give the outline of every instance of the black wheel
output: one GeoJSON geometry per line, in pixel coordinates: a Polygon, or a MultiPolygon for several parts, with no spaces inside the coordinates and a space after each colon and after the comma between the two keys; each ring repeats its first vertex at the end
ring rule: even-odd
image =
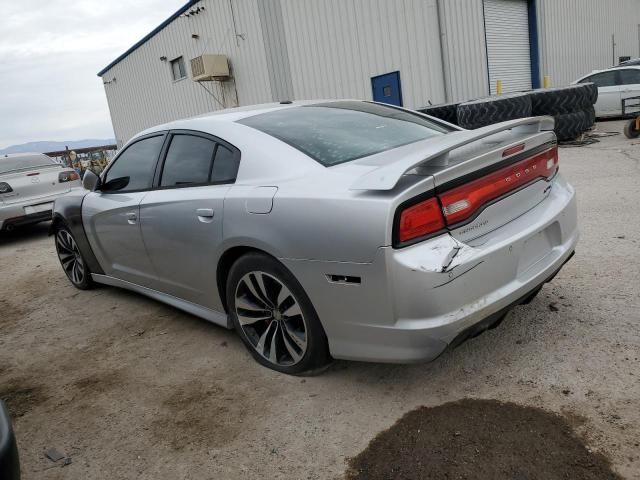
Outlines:
{"type": "Polygon", "coordinates": [[[532,104],[532,112],[534,116],[547,115],[552,115],[552,116],[577,112],[590,107],[596,102],[591,102],[593,93],[591,88],[585,84],[579,84],[566,87],[534,90],[530,93],[532,104]]]}
{"type": "Polygon", "coordinates": [[[590,83],[585,83],[583,84],[589,93],[588,92],[589,101],[591,105],[595,105],[597,103],[599,96],[599,91],[597,86],[595,83],[589,82],[590,83]]]}
{"type": "Polygon", "coordinates": [[[531,97],[526,93],[515,93],[479,99],[458,105],[457,113],[458,121],[460,126],[466,129],[476,129],[489,125],[519,118],[526,118],[532,116],[531,97]]]}
{"type": "Polygon", "coordinates": [[[91,274],[72,234],[68,228],[63,226],[58,229],[55,233],[55,242],[57,254],[62,267],[68,278],[75,287],[82,290],[87,290],[94,287],[94,283],[91,277],[91,274]]]}
{"type": "Polygon", "coordinates": [[[417,110],[420,112],[425,114],[455,125],[458,125],[457,110],[459,103],[452,103],[450,104],[446,104],[431,106],[424,107],[417,110]]]}
{"type": "Polygon", "coordinates": [[[288,374],[298,375],[316,372],[329,364],[330,360],[327,338],[317,315],[308,297],[295,277],[281,264],[269,256],[257,253],[251,253],[242,257],[232,266],[226,286],[226,295],[227,305],[235,328],[253,357],[264,366],[288,374]]]}
{"type": "Polygon", "coordinates": [[[640,129],[637,128],[638,124],[637,119],[634,118],[625,124],[624,131],[625,136],[630,139],[635,139],[639,137],[640,137],[640,129]]]}
{"type": "Polygon", "coordinates": [[[558,115],[555,116],[555,128],[554,130],[559,141],[568,141],[577,139],[581,134],[589,129],[591,125],[591,112],[584,110],[573,113],[558,115]]]}
{"type": "Polygon", "coordinates": [[[596,112],[594,107],[592,106],[591,106],[586,109],[585,110],[587,117],[587,129],[588,129],[592,128],[595,124],[596,118],[596,112]]]}

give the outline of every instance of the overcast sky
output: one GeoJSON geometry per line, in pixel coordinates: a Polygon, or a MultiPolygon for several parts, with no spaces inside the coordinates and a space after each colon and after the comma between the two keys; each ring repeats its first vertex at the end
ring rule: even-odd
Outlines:
{"type": "Polygon", "coordinates": [[[100,78],[95,74],[177,10],[187,0],[0,0],[2,16],[0,23],[0,149],[14,144],[43,140],[77,140],[85,138],[112,138],[113,133],[103,86],[100,78]]]}

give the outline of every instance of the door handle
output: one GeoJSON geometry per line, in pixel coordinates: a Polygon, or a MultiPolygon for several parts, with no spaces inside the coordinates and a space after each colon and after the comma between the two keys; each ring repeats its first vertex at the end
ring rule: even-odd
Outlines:
{"type": "Polygon", "coordinates": [[[213,218],[214,216],[214,210],[209,208],[201,208],[196,210],[197,216],[200,217],[209,218],[213,218]]]}
{"type": "Polygon", "coordinates": [[[132,225],[136,224],[137,222],[137,213],[135,212],[130,212],[126,214],[127,218],[127,222],[132,225]]]}

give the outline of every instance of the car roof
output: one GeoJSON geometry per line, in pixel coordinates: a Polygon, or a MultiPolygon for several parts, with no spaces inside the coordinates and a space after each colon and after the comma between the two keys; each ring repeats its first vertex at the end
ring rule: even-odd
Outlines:
{"type": "Polygon", "coordinates": [[[184,129],[201,130],[206,132],[213,122],[217,123],[221,123],[225,122],[230,123],[250,117],[265,113],[293,108],[303,106],[336,102],[345,100],[337,100],[312,100],[290,101],[275,103],[269,103],[239,107],[220,110],[188,118],[173,121],[152,127],[141,132],[134,137],[135,138],[157,132],[162,131],[184,129]]]}
{"type": "Polygon", "coordinates": [[[593,75],[606,72],[609,71],[613,71],[623,69],[640,69],[640,65],[624,65],[622,64],[620,65],[599,70],[594,70],[591,72],[580,77],[575,81],[578,82],[593,75]]]}

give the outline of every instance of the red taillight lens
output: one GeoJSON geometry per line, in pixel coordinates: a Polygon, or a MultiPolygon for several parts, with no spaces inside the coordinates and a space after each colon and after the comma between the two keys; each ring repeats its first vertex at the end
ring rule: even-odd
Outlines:
{"type": "MultiPolygon", "coordinates": [[[[508,166],[475,180],[399,211],[399,220],[396,216],[395,242],[396,246],[434,234],[469,219],[489,203],[538,179],[548,179],[554,176],[558,169],[558,150],[556,145],[536,155],[508,166]]],[[[512,151],[507,150],[507,155],[517,154],[521,146],[519,145],[512,151]]]]}
{"type": "Polygon", "coordinates": [[[78,180],[80,178],[77,172],[73,171],[64,171],[59,174],[59,183],[63,183],[78,180]]]}
{"type": "Polygon", "coordinates": [[[402,211],[399,222],[398,231],[398,241],[402,243],[434,233],[443,229],[445,224],[440,205],[437,198],[432,198],[412,206],[402,211]]]}
{"type": "Polygon", "coordinates": [[[539,178],[550,178],[555,174],[558,168],[558,152],[556,146],[535,156],[509,166],[483,177],[439,195],[447,225],[454,225],[468,218],[489,202],[496,199],[509,192],[517,189],[539,178]]]}

